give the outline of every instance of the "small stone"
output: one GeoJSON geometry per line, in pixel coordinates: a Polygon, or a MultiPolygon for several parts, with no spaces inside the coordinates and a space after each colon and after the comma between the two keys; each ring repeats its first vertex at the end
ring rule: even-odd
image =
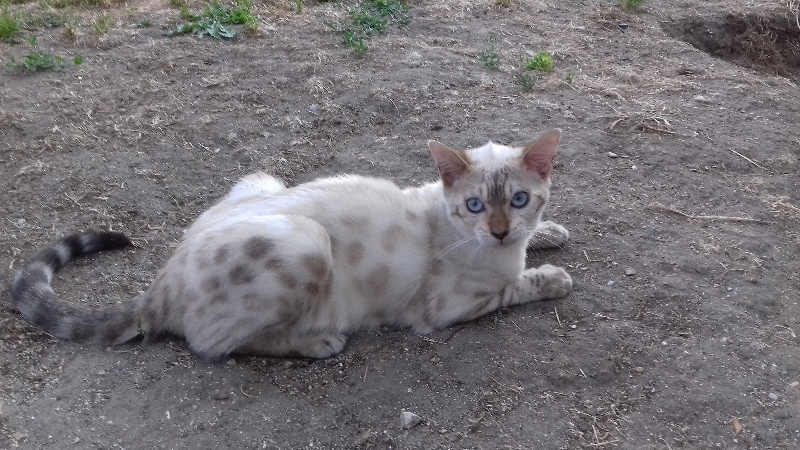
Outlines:
{"type": "Polygon", "coordinates": [[[608,151],[610,152],[607,152],[607,156],[611,158],[616,158],[619,156],[616,153],[612,152],[608,151]]]}
{"type": "Polygon", "coordinates": [[[778,394],[774,393],[769,393],[768,397],[772,400],[775,401],[777,401],[779,398],[778,394]]]}
{"type": "Polygon", "coordinates": [[[661,344],[662,346],[666,346],[668,345],[667,341],[662,341],[661,344]]]}
{"type": "Polygon", "coordinates": [[[637,271],[631,267],[629,266],[625,268],[624,273],[627,276],[633,276],[637,275],[637,271]]]}
{"type": "Polygon", "coordinates": [[[401,420],[401,428],[408,430],[414,427],[422,422],[422,418],[414,413],[407,411],[403,411],[400,418],[401,420]]]}
{"type": "Polygon", "coordinates": [[[308,110],[311,114],[318,115],[322,112],[322,108],[319,104],[313,103],[315,104],[310,105],[308,109],[308,110]]]}
{"type": "Polygon", "coordinates": [[[11,435],[12,439],[18,443],[21,443],[27,440],[28,436],[27,434],[17,431],[11,435]]]}
{"type": "Polygon", "coordinates": [[[607,282],[607,286],[611,287],[615,285],[615,281],[614,280],[610,280],[607,282]]]}
{"type": "Polygon", "coordinates": [[[694,97],[693,100],[699,103],[703,103],[706,104],[710,103],[710,100],[706,97],[702,95],[698,95],[694,97]]]}
{"type": "Polygon", "coordinates": [[[215,400],[226,400],[229,398],[229,394],[226,392],[221,391],[217,390],[212,393],[211,397],[215,400]]]}
{"type": "Polygon", "coordinates": [[[638,366],[634,368],[634,371],[639,374],[645,373],[643,372],[645,371],[644,367],[638,366]]]}
{"type": "Polygon", "coordinates": [[[800,382],[796,381],[793,382],[788,385],[792,388],[796,388],[800,387],[800,382]]]}

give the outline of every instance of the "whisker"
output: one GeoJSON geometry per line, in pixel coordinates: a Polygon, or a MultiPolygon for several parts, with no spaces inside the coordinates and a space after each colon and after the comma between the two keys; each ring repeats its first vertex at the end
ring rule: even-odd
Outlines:
{"type": "Polygon", "coordinates": [[[554,248],[563,249],[562,245],[565,241],[560,240],[558,236],[548,232],[541,229],[534,229],[533,234],[529,242],[529,246],[540,248],[554,248]]]}
{"type": "Polygon", "coordinates": [[[471,237],[469,238],[465,238],[454,243],[450,245],[436,254],[436,259],[440,258],[456,248],[472,240],[473,238],[471,237]]]}

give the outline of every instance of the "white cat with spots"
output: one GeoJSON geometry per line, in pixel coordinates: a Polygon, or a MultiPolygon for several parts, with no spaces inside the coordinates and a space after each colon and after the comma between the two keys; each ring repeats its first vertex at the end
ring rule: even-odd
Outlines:
{"type": "Polygon", "coordinates": [[[298,356],[325,358],[343,350],[348,333],[381,325],[403,326],[421,334],[482,316],[499,308],[538,300],[562,298],[572,292],[572,279],[563,269],[548,265],[525,269],[527,247],[558,247],[569,238],[565,228],[540,218],[548,201],[552,163],[562,133],[553,129],[525,147],[516,148],[490,143],[472,150],[456,150],[434,141],[428,144],[442,179],[424,186],[401,189],[391,181],[352,175],[321,179],[289,188],[271,175],[260,173],[244,177],[225,198],[202,214],[188,230],[176,251],[159,272],[149,289],[132,301],[104,309],[83,309],[58,301],[50,286],[53,273],[75,256],[130,245],[127,236],[112,232],[81,233],[64,239],[32,256],[12,280],[12,298],[19,311],[30,321],[58,338],[95,340],[108,344],[120,344],[143,334],[148,338],[168,333],[185,337],[193,352],[214,361],[233,353],[298,356]]]}

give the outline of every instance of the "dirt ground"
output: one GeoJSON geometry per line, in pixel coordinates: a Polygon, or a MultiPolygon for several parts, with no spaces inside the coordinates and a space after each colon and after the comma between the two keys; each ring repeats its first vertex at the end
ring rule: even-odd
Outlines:
{"type": "MultiPolygon", "coordinates": [[[[426,337],[382,328],[352,337],[342,355],[320,361],[236,357],[214,366],[196,360],[179,340],[111,349],[58,341],[27,325],[11,306],[6,282],[0,296],[0,448],[87,449],[328,449],[555,449],[800,448],[800,122],[800,33],[789,1],[649,0],[633,13],[608,0],[514,1],[504,9],[491,0],[412,1],[410,23],[372,41],[364,58],[353,57],[325,24],[343,17],[342,4],[307,2],[299,15],[293,1],[254,3],[262,21],[258,35],[243,32],[233,41],[164,36],[179,14],[163,0],[104,8],[116,20],[106,36],[85,25],[70,40],[62,27],[33,29],[41,46],[63,56],[82,55],[83,65],[29,76],[0,71],[0,252],[0,278],[9,280],[24,258],[53,239],[78,230],[112,228],[132,235],[141,248],[74,262],[53,281],[63,300],[90,306],[124,301],[145,288],[191,221],[245,174],[265,169],[295,184],[321,176],[350,172],[388,177],[406,186],[435,178],[425,143],[430,138],[461,148],[489,141],[521,145],[553,126],[564,130],[547,217],[566,225],[572,240],[562,250],[531,253],[529,265],[547,262],[566,267],[575,280],[575,292],[565,299],[516,307],[426,337]],[[520,56],[541,50],[554,54],[555,72],[541,75],[533,91],[525,93],[515,81],[520,56]],[[478,58],[492,35],[501,70],[486,68],[478,58]],[[407,431],[399,426],[403,410],[419,414],[423,422],[407,431]],[[153,21],[151,29],[136,26],[144,17],[153,21]]],[[[23,55],[26,45],[0,43],[0,59],[23,55]]]]}

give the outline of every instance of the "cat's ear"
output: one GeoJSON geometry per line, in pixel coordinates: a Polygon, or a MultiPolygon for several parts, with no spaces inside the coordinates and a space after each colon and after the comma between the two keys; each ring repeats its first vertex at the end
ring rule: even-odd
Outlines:
{"type": "Polygon", "coordinates": [[[523,153],[523,162],[526,169],[536,173],[544,179],[548,178],[553,166],[553,159],[560,141],[561,133],[561,129],[554,129],[542,135],[535,141],[524,148],[523,153]]]}
{"type": "Polygon", "coordinates": [[[453,149],[434,140],[429,140],[428,145],[440,174],[445,187],[450,187],[460,178],[469,172],[469,165],[466,160],[466,155],[464,151],[453,149]]]}

